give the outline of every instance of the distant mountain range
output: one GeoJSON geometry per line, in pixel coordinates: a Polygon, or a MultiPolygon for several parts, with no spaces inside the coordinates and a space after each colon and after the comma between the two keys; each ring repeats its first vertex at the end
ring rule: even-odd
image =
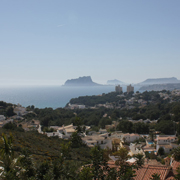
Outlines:
{"type": "Polygon", "coordinates": [[[137,84],[140,85],[146,85],[161,84],[165,84],[176,83],[180,83],[180,80],[176,79],[178,78],[173,77],[171,78],[160,78],[152,79],[148,79],[140,83],[137,84]]]}
{"type": "Polygon", "coordinates": [[[114,85],[121,84],[125,84],[125,83],[116,79],[112,80],[108,80],[107,83],[109,85],[114,85]]]}
{"type": "MultiPolygon", "coordinates": [[[[146,89],[148,90],[152,89],[152,90],[165,88],[166,89],[173,89],[175,87],[179,87],[180,83],[180,80],[174,77],[170,77],[172,78],[161,78],[151,79],[147,79],[144,81],[140,83],[134,85],[143,86],[142,89],[146,89]],[[164,87],[161,85],[165,85],[164,87]],[[153,86],[150,85],[154,85],[155,86],[153,86]],[[152,86],[151,87],[150,87],[148,86],[152,86]],[[159,84],[159,88],[158,86],[159,84]]],[[[91,76],[84,76],[82,77],[81,77],[74,79],[67,80],[64,85],[65,86],[103,86],[100,84],[96,83],[92,81],[91,76]]],[[[114,85],[121,84],[125,85],[125,83],[116,79],[112,80],[108,80],[107,82],[107,85],[114,85]]]]}
{"type": "Polygon", "coordinates": [[[180,89],[180,83],[171,83],[167,84],[156,84],[143,86],[138,90],[149,91],[155,91],[170,90],[171,91],[175,89],[180,89]]]}
{"type": "Polygon", "coordinates": [[[67,80],[64,85],[65,86],[100,86],[100,84],[93,82],[90,76],[85,76],[81,77],[74,79],[67,80]]]}

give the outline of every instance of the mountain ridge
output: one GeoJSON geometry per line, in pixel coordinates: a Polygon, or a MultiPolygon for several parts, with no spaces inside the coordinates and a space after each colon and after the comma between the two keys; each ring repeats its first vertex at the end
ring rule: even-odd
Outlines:
{"type": "Polygon", "coordinates": [[[144,81],[140,83],[137,84],[141,85],[145,85],[160,84],[167,84],[176,83],[180,83],[180,80],[176,79],[178,78],[172,77],[170,78],[161,78],[147,79],[144,81]]]}
{"type": "Polygon", "coordinates": [[[119,80],[115,79],[113,80],[108,80],[107,83],[109,85],[114,85],[121,84],[125,84],[125,83],[119,80]]]}

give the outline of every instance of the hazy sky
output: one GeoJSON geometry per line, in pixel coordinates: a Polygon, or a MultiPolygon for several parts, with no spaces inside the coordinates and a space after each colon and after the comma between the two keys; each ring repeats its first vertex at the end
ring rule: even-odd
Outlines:
{"type": "Polygon", "coordinates": [[[25,0],[0,0],[0,84],[52,84],[61,85],[68,79],[77,78],[80,76],[91,76],[94,82],[105,84],[107,80],[116,79],[129,83],[135,83],[140,82],[148,78],[175,77],[180,78],[180,0],[105,0],[25,0]]]}

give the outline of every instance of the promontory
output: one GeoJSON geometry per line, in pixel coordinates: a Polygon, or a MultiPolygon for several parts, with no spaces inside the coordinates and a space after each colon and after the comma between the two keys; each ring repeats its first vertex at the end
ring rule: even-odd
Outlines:
{"type": "Polygon", "coordinates": [[[64,85],[65,86],[100,86],[100,84],[93,82],[90,76],[85,76],[81,77],[74,79],[67,80],[64,85]]]}

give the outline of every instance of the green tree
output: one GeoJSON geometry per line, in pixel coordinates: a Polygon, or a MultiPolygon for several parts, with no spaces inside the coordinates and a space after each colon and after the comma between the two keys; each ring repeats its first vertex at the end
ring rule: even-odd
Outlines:
{"type": "Polygon", "coordinates": [[[76,129],[78,133],[82,133],[83,132],[83,128],[82,127],[83,123],[82,119],[76,116],[73,124],[76,126],[77,126],[76,129]]]}
{"type": "Polygon", "coordinates": [[[3,132],[2,137],[3,148],[1,148],[0,153],[2,161],[3,161],[3,165],[5,172],[9,172],[11,169],[11,164],[13,160],[14,156],[14,152],[12,146],[13,148],[13,143],[12,145],[13,139],[12,134],[10,134],[9,138],[8,136],[7,138],[3,132]]]}
{"type": "Polygon", "coordinates": [[[162,147],[160,147],[158,151],[158,154],[161,156],[165,154],[164,148],[162,147]]]}
{"type": "Polygon", "coordinates": [[[0,153],[1,160],[0,163],[3,168],[1,170],[0,178],[6,180],[11,180],[11,179],[15,180],[20,178],[17,176],[17,172],[20,172],[22,167],[18,166],[19,161],[21,158],[21,156],[15,159],[14,156],[13,146],[12,141],[13,143],[13,138],[11,134],[9,137],[6,137],[3,133],[1,141],[2,139],[3,148],[1,148],[0,153]]]}
{"type": "Polygon", "coordinates": [[[144,164],[145,159],[143,154],[139,153],[137,155],[136,153],[133,157],[136,159],[136,163],[137,169],[142,167],[144,164]]]}
{"type": "Polygon", "coordinates": [[[126,162],[130,156],[128,154],[128,150],[126,148],[122,147],[121,149],[120,147],[120,150],[112,154],[119,159],[117,160],[116,161],[116,166],[117,164],[119,168],[117,172],[117,175],[120,180],[128,180],[133,179],[131,178],[135,176],[135,171],[132,169],[136,166],[132,165],[130,165],[130,164],[126,162]]]}
{"type": "Polygon", "coordinates": [[[79,180],[92,180],[92,179],[94,175],[92,172],[92,169],[88,166],[84,166],[80,171],[79,176],[79,180]]]}
{"type": "Polygon", "coordinates": [[[173,156],[176,161],[180,161],[180,147],[178,147],[174,149],[173,152],[173,156]]]}
{"type": "Polygon", "coordinates": [[[26,151],[28,150],[23,150],[22,155],[19,156],[18,159],[19,164],[20,168],[18,175],[19,178],[25,180],[29,180],[29,179],[34,177],[36,174],[36,172],[35,165],[32,158],[28,152],[26,151]]]}
{"type": "Polygon", "coordinates": [[[161,180],[160,175],[156,173],[154,173],[150,179],[153,180],[161,180]]]}
{"type": "Polygon", "coordinates": [[[6,115],[10,117],[11,116],[15,115],[14,111],[12,106],[8,106],[10,107],[7,107],[6,111],[6,115]]]}
{"type": "Polygon", "coordinates": [[[175,174],[175,178],[176,180],[180,180],[180,165],[178,168],[177,166],[176,172],[178,173],[175,174]]]}
{"type": "Polygon", "coordinates": [[[132,133],[133,131],[133,123],[126,120],[122,120],[122,122],[121,120],[117,127],[117,130],[119,130],[123,132],[124,133],[132,133]]]}
{"type": "Polygon", "coordinates": [[[72,145],[71,143],[72,147],[73,148],[78,148],[82,146],[83,144],[81,137],[79,136],[77,132],[73,132],[71,137],[71,141],[72,145]]]}
{"type": "Polygon", "coordinates": [[[106,175],[104,172],[107,172],[107,168],[108,169],[106,156],[104,156],[104,150],[103,150],[98,146],[96,146],[92,148],[90,154],[91,154],[92,164],[92,172],[94,175],[94,179],[97,180],[95,179],[100,179],[104,180],[106,175]]]}

